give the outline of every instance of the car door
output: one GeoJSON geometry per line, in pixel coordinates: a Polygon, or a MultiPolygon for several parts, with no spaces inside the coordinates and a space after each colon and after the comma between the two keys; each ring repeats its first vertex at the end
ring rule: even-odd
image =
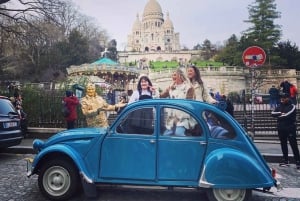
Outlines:
{"type": "Polygon", "coordinates": [[[156,176],[156,154],[157,146],[154,126],[156,121],[155,113],[156,114],[154,107],[148,107],[146,108],[138,108],[132,111],[122,118],[116,126],[115,132],[108,135],[103,142],[101,153],[100,168],[100,178],[104,179],[107,178],[111,179],[150,180],[154,180],[156,176]]]}
{"type": "Polygon", "coordinates": [[[161,124],[160,135],[158,141],[158,179],[161,181],[197,181],[200,173],[207,144],[206,141],[206,137],[203,132],[203,127],[198,121],[186,111],[175,108],[162,107],[161,110],[160,120],[161,124]]]}

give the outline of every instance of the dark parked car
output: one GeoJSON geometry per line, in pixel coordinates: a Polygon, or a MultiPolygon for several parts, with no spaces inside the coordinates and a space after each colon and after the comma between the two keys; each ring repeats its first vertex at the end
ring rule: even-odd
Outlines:
{"type": "Polygon", "coordinates": [[[0,97],[0,148],[8,148],[6,147],[14,146],[20,144],[23,138],[23,137],[20,124],[20,118],[16,110],[9,99],[7,97],[1,96],[0,97]]]}

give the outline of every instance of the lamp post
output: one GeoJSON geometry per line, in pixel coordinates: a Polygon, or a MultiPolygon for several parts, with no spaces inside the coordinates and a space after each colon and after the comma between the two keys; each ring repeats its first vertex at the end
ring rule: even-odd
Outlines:
{"type": "Polygon", "coordinates": [[[268,53],[268,62],[269,68],[271,66],[270,61],[270,48],[267,49],[268,53]]]}

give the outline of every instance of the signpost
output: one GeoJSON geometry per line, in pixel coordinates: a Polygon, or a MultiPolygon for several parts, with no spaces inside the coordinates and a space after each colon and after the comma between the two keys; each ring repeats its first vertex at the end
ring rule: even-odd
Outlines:
{"type": "Polygon", "coordinates": [[[255,91],[255,85],[254,81],[255,75],[255,68],[259,67],[264,64],[266,59],[266,55],[265,51],[261,48],[257,46],[250,46],[243,52],[242,59],[244,64],[251,69],[251,129],[253,133],[253,135],[255,134],[254,125],[254,109],[255,91]]]}
{"type": "Polygon", "coordinates": [[[261,48],[257,46],[250,46],[252,47],[248,47],[243,53],[242,60],[243,58],[243,63],[248,67],[253,68],[258,67],[264,64],[266,59],[266,55],[265,51],[261,48]]]}

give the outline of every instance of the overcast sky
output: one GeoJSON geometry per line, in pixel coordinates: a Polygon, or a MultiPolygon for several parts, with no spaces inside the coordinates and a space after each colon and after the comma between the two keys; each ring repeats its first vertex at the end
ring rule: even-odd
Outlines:
{"type": "MultiPolygon", "coordinates": [[[[240,36],[242,31],[245,31],[251,25],[243,21],[248,19],[248,6],[255,0],[157,0],[161,6],[164,16],[169,12],[170,19],[173,23],[175,31],[180,33],[180,44],[189,48],[193,48],[197,43],[202,44],[205,39],[209,40],[214,44],[221,44],[233,34],[240,36]]],[[[71,0],[80,8],[80,12],[96,19],[102,28],[106,30],[112,39],[116,39],[118,46],[118,50],[123,50],[127,41],[127,35],[131,33],[131,29],[138,13],[141,18],[145,6],[148,0],[71,0]]],[[[300,42],[300,28],[298,20],[300,16],[300,0],[276,0],[277,7],[277,11],[281,12],[281,18],[274,23],[280,25],[282,29],[282,41],[290,40],[293,44],[295,42],[299,48],[300,42]]]]}

